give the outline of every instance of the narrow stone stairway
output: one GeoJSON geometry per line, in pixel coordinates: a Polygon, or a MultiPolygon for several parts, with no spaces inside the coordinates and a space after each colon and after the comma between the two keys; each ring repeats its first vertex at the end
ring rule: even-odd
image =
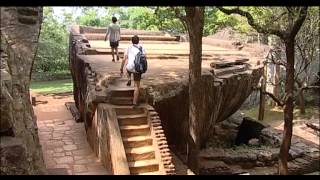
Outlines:
{"type": "Polygon", "coordinates": [[[113,104],[113,108],[115,109],[123,142],[128,163],[130,174],[137,175],[156,175],[161,174],[159,170],[160,160],[156,156],[156,148],[153,143],[153,139],[151,135],[151,130],[150,123],[148,123],[148,118],[146,108],[143,107],[143,104],[136,108],[132,107],[133,94],[134,90],[133,87],[128,87],[124,86],[126,81],[122,80],[118,80],[119,82],[112,87],[110,87],[111,91],[111,96],[110,103],[113,104]]]}

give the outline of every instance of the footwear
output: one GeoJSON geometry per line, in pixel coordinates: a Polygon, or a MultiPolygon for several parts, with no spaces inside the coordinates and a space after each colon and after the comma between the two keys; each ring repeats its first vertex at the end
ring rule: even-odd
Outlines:
{"type": "Polygon", "coordinates": [[[120,59],[118,55],[117,57],[117,61],[121,60],[120,59]]]}
{"type": "Polygon", "coordinates": [[[131,81],[130,79],[127,83],[127,86],[131,86],[131,81]]]}
{"type": "Polygon", "coordinates": [[[133,104],[132,108],[134,109],[138,108],[138,104],[133,104]]]}
{"type": "Polygon", "coordinates": [[[112,62],[115,62],[114,58],[113,60],[112,58],[112,62]]]}

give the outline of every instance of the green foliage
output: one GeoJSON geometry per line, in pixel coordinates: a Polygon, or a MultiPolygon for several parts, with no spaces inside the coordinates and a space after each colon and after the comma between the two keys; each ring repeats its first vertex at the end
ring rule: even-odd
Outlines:
{"type": "Polygon", "coordinates": [[[155,11],[156,20],[155,22],[157,23],[159,31],[160,30],[175,33],[184,33],[186,30],[183,25],[181,21],[176,16],[175,12],[169,7],[157,7],[155,11]]]}
{"type": "Polygon", "coordinates": [[[156,17],[152,9],[145,7],[130,7],[127,9],[127,13],[129,16],[129,27],[132,29],[155,30],[158,30],[156,22],[156,17]]]}
{"type": "Polygon", "coordinates": [[[87,26],[102,27],[106,27],[108,23],[111,22],[111,16],[109,21],[108,21],[107,17],[109,16],[105,16],[99,17],[97,11],[98,9],[94,7],[87,7],[82,9],[82,15],[76,18],[76,20],[77,24],[87,26]]]}
{"type": "Polygon", "coordinates": [[[37,53],[33,69],[33,72],[54,72],[59,71],[68,70],[68,35],[67,30],[66,23],[58,21],[56,17],[53,16],[53,12],[52,7],[44,7],[44,19],[42,24],[39,42],[37,53]]]}
{"type": "MultiPolygon", "coordinates": [[[[47,72],[68,71],[68,34],[67,29],[70,24],[75,23],[80,25],[101,27],[105,27],[111,23],[111,19],[113,15],[116,15],[121,28],[149,30],[159,30],[174,33],[185,33],[186,31],[182,22],[177,17],[174,10],[170,7],[166,7],[162,6],[158,7],[153,6],[135,7],[80,7],[82,14],[76,18],[71,12],[63,12],[63,16],[62,20],[54,16],[52,7],[44,7],[44,19],[42,24],[38,50],[33,71],[36,72],[47,72]]],[[[248,33],[252,32],[253,30],[248,24],[246,19],[238,15],[227,15],[218,10],[214,7],[209,7],[207,6],[205,10],[205,15],[204,36],[213,34],[218,30],[225,27],[230,27],[241,32],[248,33]]],[[[255,19],[257,19],[263,25],[268,26],[271,22],[273,26],[277,25],[280,27],[287,22],[280,23],[281,21],[285,21],[287,17],[281,17],[276,24],[272,23],[275,20],[273,14],[278,16],[282,14],[285,8],[281,7],[240,7],[243,9],[252,13],[255,19]]],[[[184,7],[179,7],[182,14],[185,14],[184,7]]]]}
{"type": "Polygon", "coordinates": [[[32,77],[32,81],[37,82],[46,81],[59,80],[70,79],[71,77],[71,72],[69,70],[65,70],[63,71],[47,72],[33,72],[32,77]]]}
{"type": "Polygon", "coordinates": [[[66,79],[68,80],[49,81],[37,82],[31,82],[31,90],[36,93],[46,93],[44,94],[51,93],[57,93],[72,92],[73,88],[73,84],[71,79],[66,79]]]}
{"type": "MultiPolygon", "coordinates": [[[[283,109],[278,107],[274,107],[267,105],[265,108],[264,122],[268,124],[273,126],[277,126],[281,124],[283,121],[283,109]]],[[[299,110],[298,108],[294,108],[293,115],[294,121],[298,121],[303,119],[308,120],[306,119],[311,119],[315,117],[319,116],[319,112],[315,106],[306,106],[306,114],[302,115],[301,115],[299,110]]],[[[243,110],[241,110],[241,113],[244,113],[245,115],[254,119],[257,119],[259,111],[259,107],[257,106],[254,107],[249,109],[243,110]]]]}

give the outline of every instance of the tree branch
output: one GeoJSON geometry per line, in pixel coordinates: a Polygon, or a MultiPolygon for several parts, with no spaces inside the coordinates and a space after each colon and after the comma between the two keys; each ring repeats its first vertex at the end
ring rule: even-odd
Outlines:
{"type": "Polygon", "coordinates": [[[301,7],[300,10],[298,19],[295,21],[290,34],[289,36],[294,37],[295,37],[295,36],[298,32],[299,31],[301,26],[305,20],[306,19],[308,7],[301,7]]]}
{"type": "Polygon", "coordinates": [[[320,86],[306,86],[302,88],[303,90],[314,89],[320,89],[320,86]]]}
{"type": "Polygon", "coordinates": [[[171,5],[171,9],[175,12],[176,16],[177,17],[184,23],[186,23],[187,19],[186,16],[182,15],[179,8],[177,7],[172,7],[171,5]]]}
{"type": "Polygon", "coordinates": [[[222,7],[218,6],[217,7],[218,9],[224,13],[229,15],[232,14],[238,14],[244,17],[246,17],[247,20],[249,25],[251,25],[257,32],[262,33],[269,34],[273,34],[283,39],[286,35],[287,34],[283,31],[269,27],[263,27],[261,26],[257,23],[255,21],[251,14],[249,12],[241,10],[240,9],[239,7],[232,9],[226,9],[222,7]]]}
{"type": "MultiPolygon", "coordinates": [[[[279,106],[284,106],[285,104],[285,100],[281,100],[278,98],[273,94],[264,90],[261,91],[261,86],[257,87],[255,87],[253,88],[254,92],[256,90],[260,90],[260,92],[267,95],[273,99],[277,104],[279,106]]],[[[284,99],[286,99],[285,97],[284,99]]]]}
{"type": "Polygon", "coordinates": [[[279,106],[284,106],[285,105],[284,101],[281,100],[271,93],[270,93],[266,91],[262,91],[262,93],[267,95],[273,99],[277,104],[279,106]]]}
{"type": "Polygon", "coordinates": [[[179,8],[177,7],[172,7],[171,5],[171,9],[174,11],[177,18],[180,19],[180,20],[182,24],[185,29],[185,31],[189,31],[186,22],[187,24],[187,20],[186,16],[182,15],[179,8]]]}
{"type": "MultiPolygon", "coordinates": [[[[286,63],[282,62],[281,61],[281,60],[276,61],[273,55],[273,54],[277,54],[276,53],[274,50],[270,50],[270,51],[266,59],[268,60],[272,60],[271,61],[271,64],[280,65],[286,67],[286,63]],[[272,58],[269,57],[270,55],[271,57],[272,58]]],[[[270,63],[269,61],[266,61],[266,63],[270,63]]]]}

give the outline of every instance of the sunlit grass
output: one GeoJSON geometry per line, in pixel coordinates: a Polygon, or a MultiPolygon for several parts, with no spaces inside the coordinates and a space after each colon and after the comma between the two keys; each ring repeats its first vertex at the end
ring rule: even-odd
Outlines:
{"type": "MultiPolygon", "coordinates": [[[[265,107],[264,122],[265,122],[269,124],[273,124],[275,125],[279,124],[283,122],[283,108],[279,107],[275,107],[267,106],[265,107]]],[[[304,119],[312,119],[319,118],[319,111],[318,107],[306,106],[306,110],[305,108],[306,113],[303,115],[301,115],[299,110],[297,106],[294,109],[293,113],[294,117],[294,121],[298,121],[304,119]]],[[[243,112],[245,116],[248,116],[257,120],[259,111],[259,106],[257,106],[248,110],[241,110],[242,114],[243,112]]]]}
{"type": "Polygon", "coordinates": [[[66,79],[68,80],[61,80],[49,81],[35,82],[31,82],[31,88],[32,92],[44,94],[53,93],[59,93],[72,92],[73,90],[73,84],[71,79],[66,79]]]}

